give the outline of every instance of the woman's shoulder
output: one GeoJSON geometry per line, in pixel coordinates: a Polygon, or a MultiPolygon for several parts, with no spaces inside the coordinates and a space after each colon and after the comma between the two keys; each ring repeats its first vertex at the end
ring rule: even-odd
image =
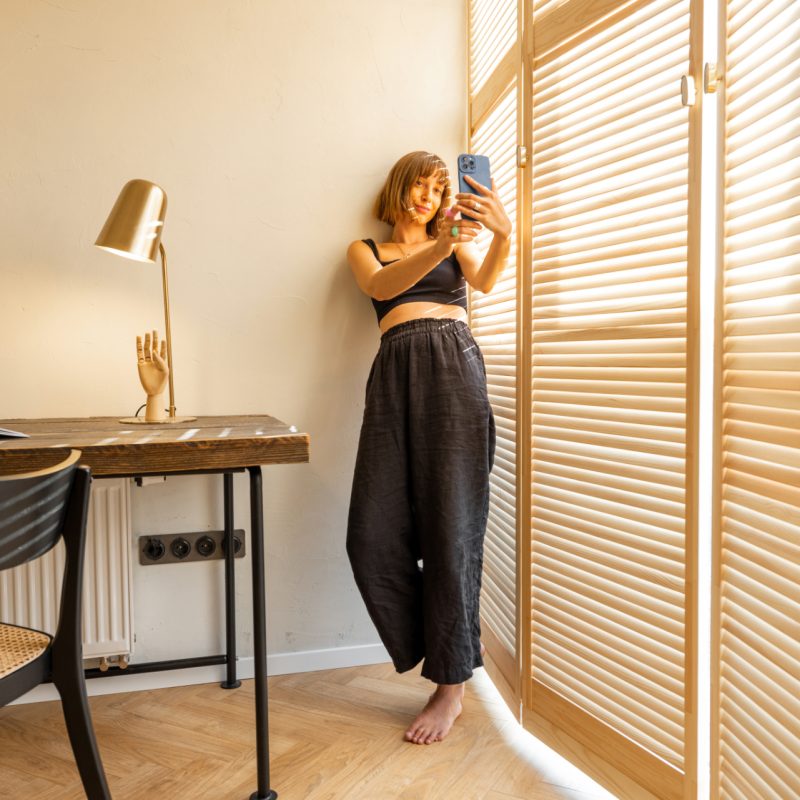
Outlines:
{"type": "Polygon", "coordinates": [[[373,240],[368,239],[358,239],[351,242],[348,247],[347,252],[348,259],[358,258],[373,257],[377,258],[377,248],[373,240]]]}
{"type": "Polygon", "coordinates": [[[369,247],[372,249],[372,245],[376,245],[375,241],[370,238],[367,237],[363,238],[354,240],[349,244],[349,248],[369,247]]]}

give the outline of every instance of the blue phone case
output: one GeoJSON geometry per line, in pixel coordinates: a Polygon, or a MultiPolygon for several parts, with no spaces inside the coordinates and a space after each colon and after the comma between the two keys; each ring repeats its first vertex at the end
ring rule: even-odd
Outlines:
{"type": "MultiPolygon", "coordinates": [[[[464,180],[464,176],[468,175],[487,188],[491,189],[490,163],[488,157],[480,155],[468,154],[460,154],[457,161],[459,190],[462,193],[469,193],[480,197],[478,192],[464,180]]],[[[474,218],[466,214],[462,213],[462,219],[474,220],[474,218]]]]}

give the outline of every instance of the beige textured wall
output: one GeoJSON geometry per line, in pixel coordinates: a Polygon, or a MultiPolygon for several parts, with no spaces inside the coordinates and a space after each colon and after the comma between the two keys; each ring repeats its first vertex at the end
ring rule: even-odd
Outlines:
{"type": "MultiPolygon", "coordinates": [[[[159,269],[113,257],[91,246],[120,187],[132,176],[153,180],[165,188],[169,202],[164,238],[169,257],[178,413],[270,413],[311,433],[312,463],[265,469],[270,653],[302,652],[378,642],[352,579],[344,548],[345,521],[366,377],[379,335],[371,305],[353,281],[343,255],[350,239],[385,233],[369,216],[370,202],[389,166],[401,153],[420,148],[438,151],[452,166],[464,142],[464,1],[460,0],[299,0],[293,3],[274,0],[1,0],[0,42],[0,417],[131,415],[142,401],[135,365],[134,336],[162,324],[159,269]]],[[[214,653],[222,643],[221,577],[209,564],[135,568],[137,660],[214,653]]],[[[182,478],[132,491],[134,534],[221,527],[221,480],[182,478]]],[[[247,497],[244,476],[236,476],[237,526],[247,526],[247,497]]],[[[249,614],[239,618],[240,651],[250,653],[249,614]]],[[[238,564],[240,607],[246,608],[247,565],[238,564]]]]}

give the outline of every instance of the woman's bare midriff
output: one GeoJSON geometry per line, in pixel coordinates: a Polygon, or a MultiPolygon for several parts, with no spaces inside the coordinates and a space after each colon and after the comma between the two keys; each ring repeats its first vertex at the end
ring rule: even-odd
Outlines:
{"type": "Polygon", "coordinates": [[[448,318],[459,319],[466,322],[468,318],[467,311],[459,306],[449,306],[432,302],[410,302],[399,305],[392,309],[380,320],[379,327],[381,332],[385,332],[390,328],[400,323],[419,318],[448,318]]]}

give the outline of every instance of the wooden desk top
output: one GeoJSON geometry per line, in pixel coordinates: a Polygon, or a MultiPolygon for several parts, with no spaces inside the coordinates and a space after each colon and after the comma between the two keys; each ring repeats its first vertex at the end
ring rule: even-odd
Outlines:
{"type": "Polygon", "coordinates": [[[295,430],[273,416],[203,416],[191,422],[170,424],[123,424],[115,417],[24,419],[0,420],[0,427],[26,433],[30,438],[0,439],[0,472],[7,474],[43,468],[62,460],[70,448],[82,451],[81,463],[90,467],[96,476],[120,476],[223,469],[282,463],[301,463],[309,461],[309,435],[295,430]]]}

